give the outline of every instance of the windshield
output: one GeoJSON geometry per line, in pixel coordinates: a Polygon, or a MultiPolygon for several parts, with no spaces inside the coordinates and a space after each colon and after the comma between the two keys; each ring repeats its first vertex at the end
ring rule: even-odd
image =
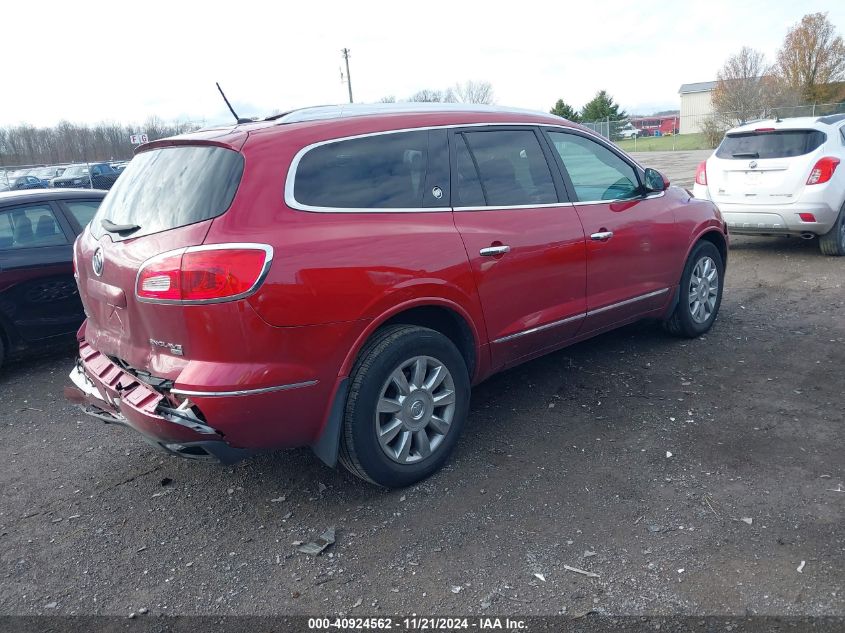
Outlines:
{"type": "Polygon", "coordinates": [[[757,132],[753,131],[727,135],[716,151],[716,157],[724,159],[763,159],[797,157],[812,152],[825,142],[826,136],[823,132],[816,130],[779,130],[775,131],[757,132]]]}
{"type": "Polygon", "coordinates": [[[242,155],[232,150],[209,146],[182,146],[156,149],[140,153],[131,161],[103,201],[90,226],[93,235],[98,238],[105,233],[101,220],[107,219],[116,225],[137,225],[141,229],[131,234],[133,238],[191,224],[219,216],[229,208],[240,182],[244,163],[242,155]]]}
{"type": "Polygon", "coordinates": [[[87,166],[79,165],[75,165],[67,168],[62,175],[65,177],[79,177],[84,175],[88,175],[88,170],[87,166]]]}

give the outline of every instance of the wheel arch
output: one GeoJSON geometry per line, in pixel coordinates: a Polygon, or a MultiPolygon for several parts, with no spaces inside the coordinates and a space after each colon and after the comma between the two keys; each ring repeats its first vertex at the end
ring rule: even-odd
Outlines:
{"type": "Polygon", "coordinates": [[[347,355],[341,367],[340,376],[347,376],[360,352],[376,331],[385,326],[398,324],[415,325],[432,329],[441,333],[453,342],[466,362],[470,381],[488,365],[482,355],[481,335],[473,320],[462,307],[452,302],[438,298],[427,298],[401,304],[371,321],[357,339],[347,355]]]}
{"type": "Polygon", "coordinates": [[[685,264],[695,246],[701,241],[708,241],[714,244],[719,252],[722,259],[723,266],[727,267],[728,251],[728,241],[725,235],[718,228],[710,228],[698,234],[695,239],[691,242],[684,259],[685,264]]]}

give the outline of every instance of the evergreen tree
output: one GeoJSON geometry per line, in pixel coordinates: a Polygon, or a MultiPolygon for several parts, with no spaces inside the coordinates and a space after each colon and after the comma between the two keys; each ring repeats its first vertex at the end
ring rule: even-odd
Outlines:
{"type": "Polygon", "coordinates": [[[571,121],[576,122],[580,121],[580,115],[573,107],[566,103],[562,99],[558,99],[554,107],[550,111],[551,114],[556,115],[571,121]]]}
{"type": "Polygon", "coordinates": [[[590,122],[606,120],[617,121],[627,118],[627,114],[619,109],[619,105],[615,103],[610,95],[604,90],[600,90],[593,99],[586,104],[582,109],[581,114],[581,120],[590,122]]]}

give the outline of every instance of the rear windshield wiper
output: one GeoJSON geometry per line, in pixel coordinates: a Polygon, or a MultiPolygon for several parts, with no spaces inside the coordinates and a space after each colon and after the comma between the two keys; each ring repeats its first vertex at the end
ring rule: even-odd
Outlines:
{"type": "Polygon", "coordinates": [[[759,158],[759,152],[737,152],[732,154],[732,158],[759,158]]]}
{"type": "Polygon", "coordinates": [[[135,224],[116,224],[107,218],[101,219],[101,225],[106,231],[123,235],[132,233],[140,229],[142,226],[135,224]]]}

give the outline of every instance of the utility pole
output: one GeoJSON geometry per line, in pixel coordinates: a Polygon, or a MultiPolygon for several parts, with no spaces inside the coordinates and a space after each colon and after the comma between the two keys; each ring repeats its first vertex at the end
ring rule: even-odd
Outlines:
{"type": "Polygon", "coordinates": [[[353,103],[352,89],[351,78],[349,68],[349,56],[350,50],[347,48],[343,48],[341,52],[342,52],[345,61],[346,69],[346,75],[348,90],[349,98],[349,102],[353,103]]]}

